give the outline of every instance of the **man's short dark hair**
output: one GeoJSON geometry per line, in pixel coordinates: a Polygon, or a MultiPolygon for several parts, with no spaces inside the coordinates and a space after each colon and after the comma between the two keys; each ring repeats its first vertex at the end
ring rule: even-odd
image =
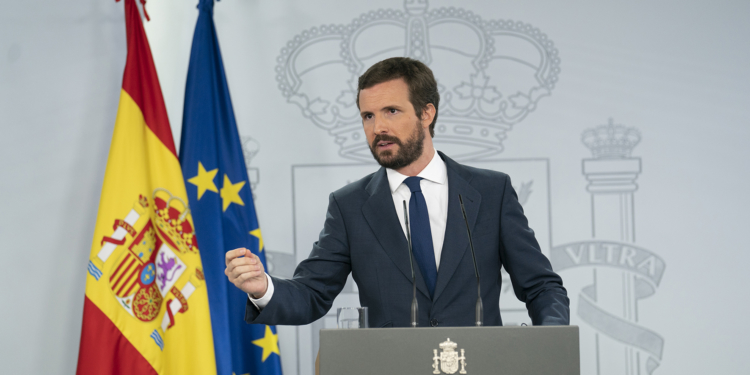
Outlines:
{"type": "Polygon", "coordinates": [[[369,88],[381,83],[401,78],[405,81],[409,89],[409,99],[413,106],[416,114],[421,118],[425,108],[428,104],[432,103],[435,108],[435,115],[432,122],[429,127],[430,136],[434,138],[434,126],[438,116],[438,108],[440,97],[438,92],[436,80],[430,68],[420,61],[404,57],[394,57],[379,62],[370,67],[364,74],[360,76],[358,81],[357,104],[359,109],[359,94],[361,90],[369,88]]]}

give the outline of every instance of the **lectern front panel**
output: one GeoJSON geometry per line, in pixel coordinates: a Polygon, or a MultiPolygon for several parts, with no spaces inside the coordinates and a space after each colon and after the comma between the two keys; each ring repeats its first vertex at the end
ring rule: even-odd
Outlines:
{"type": "Polygon", "coordinates": [[[547,327],[477,327],[342,329],[320,330],[320,371],[321,375],[368,374],[401,374],[408,375],[449,374],[566,375],[580,375],[578,326],[551,326],[547,327]]]}

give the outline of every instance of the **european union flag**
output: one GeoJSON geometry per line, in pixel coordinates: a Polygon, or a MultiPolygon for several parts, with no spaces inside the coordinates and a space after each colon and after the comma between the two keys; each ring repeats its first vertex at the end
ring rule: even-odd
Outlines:
{"type": "Polygon", "coordinates": [[[244,246],[258,255],[265,265],[265,253],[234,115],[213,19],[213,0],[199,0],[199,14],[192,46],[186,87],[180,157],[207,285],[218,374],[281,374],[278,338],[275,327],[246,324],[243,319],[247,295],[230,283],[225,276],[225,251],[244,246]]]}

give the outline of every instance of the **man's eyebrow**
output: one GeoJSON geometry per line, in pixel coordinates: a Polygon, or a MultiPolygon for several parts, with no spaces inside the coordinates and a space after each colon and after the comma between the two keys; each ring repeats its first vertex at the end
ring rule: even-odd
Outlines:
{"type": "MultiPolygon", "coordinates": [[[[379,110],[377,111],[387,111],[393,109],[403,111],[403,107],[395,104],[391,104],[393,105],[387,105],[383,107],[379,110]]],[[[373,112],[371,111],[361,111],[359,116],[364,116],[373,114],[373,112]]]]}

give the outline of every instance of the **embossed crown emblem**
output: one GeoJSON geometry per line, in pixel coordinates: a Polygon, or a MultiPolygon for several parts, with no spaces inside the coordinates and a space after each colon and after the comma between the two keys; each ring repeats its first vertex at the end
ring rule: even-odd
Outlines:
{"type": "Polygon", "coordinates": [[[444,342],[439,344],[439,348],[442,350],[452,351],[456,349],[458,344],[452,341],[448,338],[447,341],[444,342]]]}
{"type": "Polygon", "coordinates": [[[610,117],[608,124],[599,126],[595,128],[586,130],[582,135],[582,141],[591,151],[594,157],[598,159],[625,158],[629,157],[635,146],[640,142],[641,138],[640,132],[634,127],[629,128],[619,124],[615,124],[610,117]]]}
{"type": "Polygon", "coordinates": [[[391,9],[366,12],[348,24],[314,27],[295,36],[281,51],[276,69],[278,86],[286,100],[300,107],[304,116],[334,136],[341,156],[356,160],[373,161],[361,129],[361,121],[356,104],[357,79],[371,64],[392,56],[405,56],[419,60],[430,66],[437,78],[441,99],[434,140],[437,148],[460,160],[484,158],[502,152],[507,132],[536,108],[538,101],[553,90],[560,70],[558,52],[544,33],[526,23],[502,20],[485,20],[469,11],[453,7],[428,10],[427,0],[404,0],[405,11],[391,9]]]}

